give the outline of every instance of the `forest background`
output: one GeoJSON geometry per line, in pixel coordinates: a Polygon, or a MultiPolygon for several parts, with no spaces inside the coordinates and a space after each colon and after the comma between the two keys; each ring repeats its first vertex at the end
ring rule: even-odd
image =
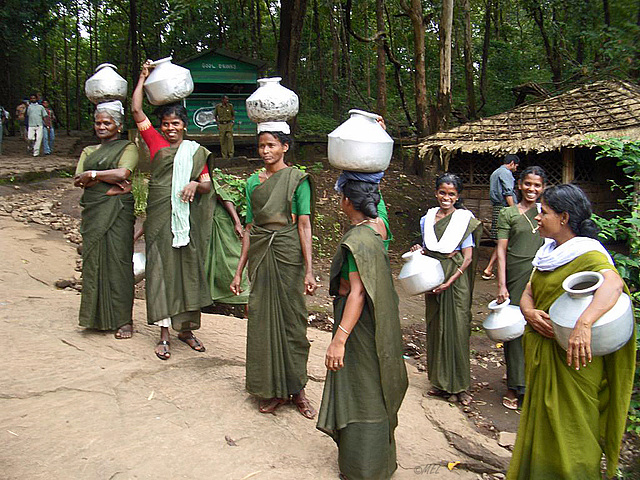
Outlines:
{"type": "Polygon", "coordinates": [[[296,90],[302,100],[298,126],[299,133],[328,133],[354,106],[384,114],[393,134],[420,137],[468,120],[502,112],[522,102],[605,75],[638,80],[640,73],[640,0],[279,0],[0,0],[0,105],[13,112],[20,99],[38,91],[52,102],[63,130],[78,130],[90,127],[92,106],[84,95],[84,82],[101,62],[115,63],[132,88],[142,61],[172,55],[177,62],[203,50],[222,48],[267,62],[264,76],[281,75],[284,84],[296,90]]]}

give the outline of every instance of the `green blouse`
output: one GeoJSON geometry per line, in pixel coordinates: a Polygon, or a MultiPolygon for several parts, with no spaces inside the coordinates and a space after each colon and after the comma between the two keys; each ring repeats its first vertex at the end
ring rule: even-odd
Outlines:
{"type": "MultiPolygon", "coordinates": [[[[308,179],[305,179],[297,188],[294,193],[292,201],[292,215],[311,215],[311,187],[308,179]]],[[[246,184],[246,199],[247,203],[246,220],[246,224],[253,223],[253,215],[251,201],[251,196],[256,187],[260,184],[259,175],[258,171],[249,177],[246,184]]]]}
{"type": "MultiPolygon", "coordinates": [[[[138,152],[135,144],[130,145],[126,146],[121,156],[118,164],[118,168],[126,168],[133,173],[138,163],[138,152]]],[[[77,165],[75,174],[78,175],[84,172],[84,161],[87,156],[92,153],[100,147],[100,145],[92,145],[84,148],[82,152],[77,165]]]]}

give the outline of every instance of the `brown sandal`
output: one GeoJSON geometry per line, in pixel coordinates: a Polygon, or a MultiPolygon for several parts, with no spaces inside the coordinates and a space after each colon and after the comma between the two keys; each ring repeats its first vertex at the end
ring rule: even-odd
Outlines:
{"type": "Polygon", "coordinates": [[[259,409],[260,413],[269,414],[275,414],[275,410],[280,406],[287,403],[287,399],[277,398],[273,398],[265,400],[261,400],[259,404],[259,409]]]}
{"type": "Polygon", "coordinates": [[[200,340],[199,341],[191,331],[189,336],[181,337],[179,333],[178,339],[183,342],[187,344],[191,348],[196,351],[201,353],[206,351],[206,349],[200,340]],[[190,343],[190,341],[191,340],[194,342],[190,343]]]}
{"type": "Polygon", "coordinates": [[[310,419],[314,419],[317,413],[306,396],[301,399],[297,398],[294,394],[293,398],[293,402],[296,406],[298,410],[305,418],[310,419]]]}

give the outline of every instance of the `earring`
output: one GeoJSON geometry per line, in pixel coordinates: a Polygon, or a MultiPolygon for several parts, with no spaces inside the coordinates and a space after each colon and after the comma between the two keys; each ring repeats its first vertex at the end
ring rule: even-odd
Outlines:
{"type": "Polygon", "coordinates": [[[562,220],[561,225],[564,225],[566,223],[563,221],[562,220]]]}

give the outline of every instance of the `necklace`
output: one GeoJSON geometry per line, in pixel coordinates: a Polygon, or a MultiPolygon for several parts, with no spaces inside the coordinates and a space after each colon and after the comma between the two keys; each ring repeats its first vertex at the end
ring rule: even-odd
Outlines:
{"type": "Polygon", "coordinates": [[[378,222],[374,219],[365,219],[359,222],[354,225],[357,226],[361,225],[365,223],[376,223],[378,222]]]}
{"type": "Polygon", "coordinates": [[[526,211],[525,213],[521,213],[521,214],[527,221],[531,227],[531,233],[534,234],[538,231],[539,226],[534,227],[534,226],[529,218],[526,214],[526,211]]]}

